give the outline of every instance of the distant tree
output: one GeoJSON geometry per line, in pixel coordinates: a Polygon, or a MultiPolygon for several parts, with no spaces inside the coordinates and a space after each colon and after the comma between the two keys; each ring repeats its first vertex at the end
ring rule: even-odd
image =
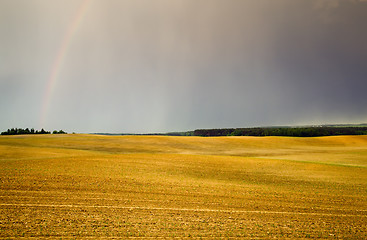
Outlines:
{"type": "Polygon", "coordinates": [[[11,128],[6,131],[1,133],[1,135],[15,135],[32,134],[50,134],[50,132],[46,131],[43,129],[40,131],[35,131],[32,127],[31,131],[29,128],[24,129],[20,128],[11,128]]]}
{"type": "Polygon", "coordinates": [[[283,128],[248,128],[226,129],[199,129],[194,131],[193,134],[195,136],[201,136],[205,137],[216,136],[280,136],[303,137],[331,136],[336,135],[367,135],[367,127],[301,127],[285,127],[283,128]]]}
{"type": "Polygon", "coordinates": [[[51,133],[56,134],[68,134],[64,131],[62,130],[56,131],[58,130],[55,130],[51,133]]]}

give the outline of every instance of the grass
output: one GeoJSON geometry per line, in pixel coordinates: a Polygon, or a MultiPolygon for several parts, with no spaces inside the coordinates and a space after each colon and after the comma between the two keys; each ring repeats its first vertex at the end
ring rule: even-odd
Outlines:
{"type": "Polygon", "coordinates": [[[0,238],[40,237],[61,238],[126,238],[130,237],[153,238],[207,238],[211,239],[244,238],[325,238],[366,239],[367,232],[367,136],[347,136],[312,138],[264,137],[221,137],[215,138],[148,136],[105,136],[75,135],[0,136],[0,238]]]}

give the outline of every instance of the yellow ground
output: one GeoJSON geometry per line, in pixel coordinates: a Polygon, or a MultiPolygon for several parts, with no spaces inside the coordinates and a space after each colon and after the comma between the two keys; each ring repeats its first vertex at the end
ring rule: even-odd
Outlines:
{"type": "Polygon", "coordinates": [[[262,238],[312,238],[367,239],[367,136],[347,136],[312,138],[263,137],[220,137],[216,138],[145,136],[101,136],[77,135],[66,135],[0,136],[0,238],[34,237],[69,238],[125,238],[130,237],[153,238],[205,238],[213,239],[246,238],[251,239],[262,238]]]}

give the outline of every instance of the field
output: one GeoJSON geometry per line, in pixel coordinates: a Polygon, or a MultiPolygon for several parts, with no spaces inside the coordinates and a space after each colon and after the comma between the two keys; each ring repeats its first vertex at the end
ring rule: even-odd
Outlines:
{"type": "Polygon", "coordinates": [[[105,136],[72,134],[67,135],[0,136],[0,238],[87,238],[192,238],[215,239],[241,238],[256,239],[318,238],[327,239],[367,239],[367,136],[347,136],[312,138],[266,137],[221,137],[215,138],[148,136],[105,136]]]}

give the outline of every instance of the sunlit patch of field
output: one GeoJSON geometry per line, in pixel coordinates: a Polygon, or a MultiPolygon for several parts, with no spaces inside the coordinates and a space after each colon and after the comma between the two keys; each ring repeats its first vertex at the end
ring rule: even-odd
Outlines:
{"type": "Polygon", "coordinates": [[[180,238],[290,238],[324,238],[367,239],[367,136],[349,136],[310,138],[264,137],[220,137],[216,138],[145,136],[103,136],[74,134],[70,135],[0,136],[0,238],[36,237],[87,238],[105,237],[180,238]]]}

